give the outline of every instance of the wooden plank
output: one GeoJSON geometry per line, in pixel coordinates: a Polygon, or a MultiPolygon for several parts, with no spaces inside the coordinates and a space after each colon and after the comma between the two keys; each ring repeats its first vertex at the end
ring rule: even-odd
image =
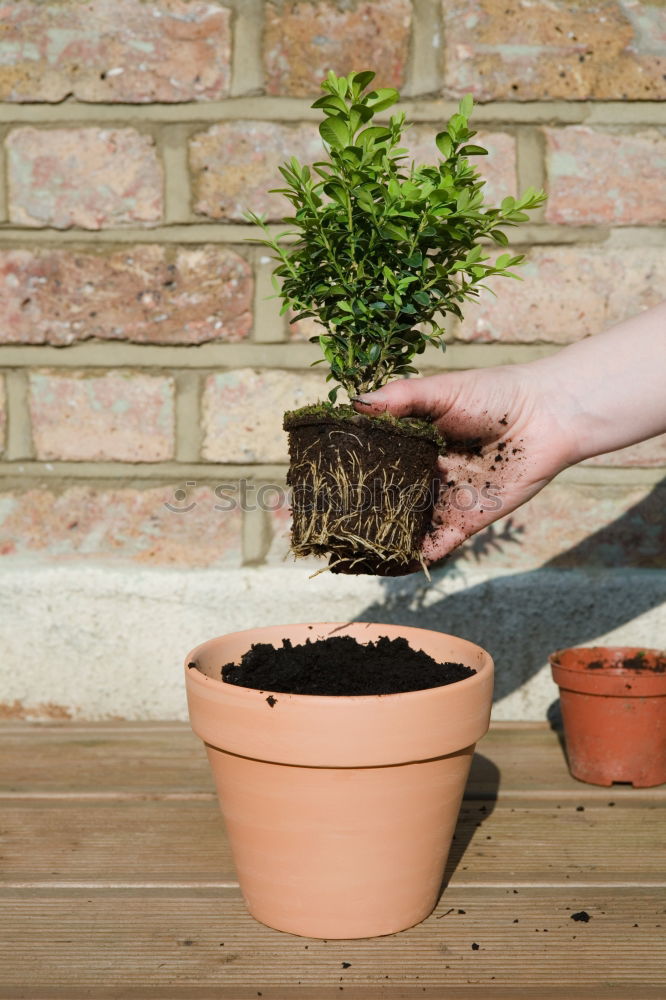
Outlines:
{"type": "Polygon", "coordinates": [[[435,913],[422,924],[396,935],[358,941],[317,941],[278,932],[252,921],[235,891],[136,891],[2,892],[0,898],[4,918],[0,955],[3,971],[0,998],[64,998],[116,996],[120,998],[200,998],[214,995],[241,998],[261,995],[267,1000],[296,995],[321,998],[343,990],[352,997],[424,995],[466,997],[547,997],[641,998],[663,995],[665,905],[661,891],[602,889],[514,891],[457,888],[446,891],[435,913]],[[588,923],[572,921],[571,914],[584,910],[591,916],[588,923]]]}
{"type": "MultiPolygon", "coordinates": [[[[92,800],[6,800],[2,811],[1,864],[0,883],[68,884],[86,882],[99,887],[110,884],[205,885],[235,884],[235,874],[217,801],[135,800],[92,800]]],[[[453,885],[475,883],[519,885],[534,884],[666,884],[666,853],[663,834],[666,809],[658,803],[619,803],[612,808],[604,804],[587,806],[581,811],[573,804],[562,806],[535,798],[528,802],[507,797],[501,804],[468,801],[463,804],[446,873],[453,885]]]]}
{"type": "MultiPolygon", "coordinates": [[[[0,724],[0,794],[108,796],[116,793],[150,795],[214,796],[213,786],[203,746],[186,723],[148,724],[72,724],[48,725],[0,724]]],[[[496,724],[478,746],[466,795],[470,799],[491,799],[507,795],[551,795],[559,801],[666,799],[666,787],[640,790],[621,785],[606,789],[579,782],[570,776],[558,737],[547,724],[518,725],[502,723],[496,724]]]]}
{"type": "Polygon", "coordinates": [[[99,794],[138,792],[145,795],[170,793],[214,795],[214,787],[203,744],[185,723],[153,725],[109,724],[50,726],[0,726],[0,794],[7,792],[99,794]]]}

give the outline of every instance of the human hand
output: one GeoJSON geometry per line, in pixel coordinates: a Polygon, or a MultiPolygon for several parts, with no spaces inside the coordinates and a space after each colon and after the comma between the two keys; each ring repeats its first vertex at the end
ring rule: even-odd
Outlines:
{"type": "Polygon", "coordinates": [[[446,556],[467,538],[526,502],[572,461],[571,425],[567,411],[567,393],[560,393],[547,365],[537,363],[481,369],[396,381],[353,401],[359,413],[388,412],[398,417],[413,416],[431,420],[449,443],[444,455],[437,460],[441,483],[440,496],[433,513],[432,526],[421,547],[424,560],[428,565],[446,556]]]}

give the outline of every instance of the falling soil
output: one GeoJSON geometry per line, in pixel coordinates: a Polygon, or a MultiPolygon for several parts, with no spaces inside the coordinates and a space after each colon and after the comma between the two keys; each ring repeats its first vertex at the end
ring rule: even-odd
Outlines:
{"type": "Polygon", "coordinates": [[[409,572],[420,559],[421,542],[430,524],[435,497],[438,491],[437,458],[443,444],[436,430],[425,421],[365,416],[346,406],[331,408],[323,404],[286,413],[283,426],[289,433],[290,468],[286,480],[292,491],[292,550],[296,556],[329,556],[329,568],[334,572],[382,575],[394,575],[409,572]]]}
{"type": "Polygon", "coordinates": [[[289,639],[283,639],[281,648],[265,643],[256,643],[243,655],[240,664],[229,663],[222,667],[222,679],[227,683],[269,692],[334,696],[389,694],[427,689],[450,684],[474,675],[477,671],[460,663],[439,663],[426,653],[412,649],[405,638],[390,639],[383,637],[363,645],[351,636],[333,636],[312,642],[308,639],[305,644],[293,645],[289,639]]]}

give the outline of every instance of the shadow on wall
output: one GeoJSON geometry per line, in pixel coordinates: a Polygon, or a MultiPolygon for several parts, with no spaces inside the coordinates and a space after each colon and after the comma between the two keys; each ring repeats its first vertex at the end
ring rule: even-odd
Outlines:
{"type": "Polygon", "coordinates": [[[666,477],[642,500],[617,519],[534,570],[503,575],[439,597],[441,590],[461,572],[457,568],[466,551],[479,554],[487,547],[515,540],[508,521],[500,533],[496,529],[480,534],[434,571],[431,585],[421,576],[382,579],[383,599],[363,608],[356,620],[427,628],[460,636],[481,645],[493,655],[497,667],[494,700],[498,702],[522,686],[541,669],[550,653],[564,647],[586,644],[666,602],[666,574],[646,573],[642,582],[633,573],[630,585],[617,569],[658,569],[664,566],[663,555],[666,550],[666,524],[664,518],[666,477]]]}

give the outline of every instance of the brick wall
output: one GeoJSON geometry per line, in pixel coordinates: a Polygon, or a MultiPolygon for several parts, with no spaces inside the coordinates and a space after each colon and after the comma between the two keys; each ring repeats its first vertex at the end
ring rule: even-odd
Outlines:
{"type": "MultiPolygon", "coordinates": [[[[468,309],[464,324],[449,324],[450,351],[424,355],[424,372],[538,358],[661,300],[666,276],[666,114],[666,8],[661,0],[555,0],[543,4],[517,0],[266,0],[85,0],[16,0],[0,14],[0,433],[2,437],[0,543],[5,567],[50,565],[218,569],[285,566],[287,513],[277,502],[229,504],[215,494],[255,496],[262,486],[283,484],[287,465],[281,411],[317,397],[323,378],[308,366],[318,356],[306,329],[290,329],[271,297],[270,262],[242,215],[248,207],[278,220],[285,205],[270,193],[283,157],[316,158],[321,149],[311,104],[324,72],[375,67],[379,84],[399,87],[414,128],[409,140],[416,156],[433,157],[433,138],[464,92],[481,101],[473,119],[491,152],[485,167],[490,195],[499,198],[531,184],[546,186],[550,199],[515,244],[528,254],[523,283],[497,283],[497,294],[468,309]]],[[[666,440],[658,439],[570,471],[481,545],[470,542],[455,564],[528,571],[544,564],[653,570],[658,566],[657,485],[665,476],[666,440]]]]}

